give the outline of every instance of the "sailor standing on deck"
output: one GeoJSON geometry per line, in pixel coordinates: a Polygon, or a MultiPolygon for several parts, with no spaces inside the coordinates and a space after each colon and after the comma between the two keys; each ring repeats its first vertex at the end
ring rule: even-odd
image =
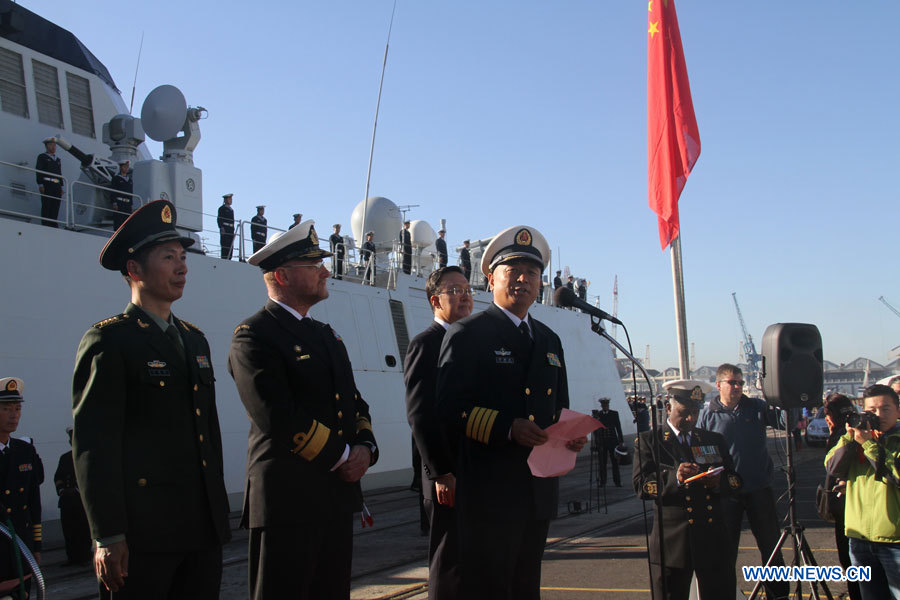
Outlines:
{"type": "MultiPolygon", "coordinates": [[[[463,592],[459,598],[501,600],[537,600],[540,596],[541,562],[550,520],[556,516],[558,497],[558,478],[538,478],[532,475],[526,460],[532,448],[548,441],[544,429],[557,421],[561,410],[569,405],[568,385],[561,341],[557,334],[528,314],[537,296],[542,272],[550,258],[549,246],[541,234],[529,226],[514,226],[499,233],[486,248],[480,265],[493,291],[493,305],[452,325],[444,338],[440,354],[437,390],[437,412],[442,421],[459,435],[456,495],[460,552],[463,571],[463,592]]],[[[568,448],[578,453],[587,441],[584,437],[569,441],[568,448]]]]}
{"type": "Polygon", "coordinates": [[[435,400],[438,360],[442,341],[451,324],[471,314],[473,306],[472,291],[458,266],[452,266],[432,271],[426,283],[426,293],[434,318],[432,324],[410,342],[404,364],[407,414],[415,443],[421,457],[422,470],[421,477],[425,508],[430,524],[428,592],[430,600],[454,600],[461,597],[456,512],[454,508],[456,454],[459,443],[458,436],[447,431],[438,419],[435,400]]]}
{"type": "Polygon", "coordinates": [[[247,262],[261,268],[269,299],[264,307],[235,328],[227,364],[250,420],[247,478],[241,526],[250,529],[249,572],[250,597],[254,600],[346,600],[350,595],[353,513],[363,508],[359,481],[378,456],[367,405],[356,388],[348,353],[339,335],[328,325],[309,317],[311,307],[328,297],[328,271],[321,261],[331,253],[321,250],[311,219],[274,238],[247,262]]]}
{"type": "Polygon", "coordinates": [[[467,239],[463,241],[463,247],[460,251],[459,256],[459,263],[468,282],[471,281],[471,275],[472,267],[469,247],[471,241],[467,239]]]}
{"type": "Polygon", "coordinates": [[[340,234],[341,224],[333,224],[333,232],[329,239],[331,252],[334,257],[332,265],[333,269],[333,278],[338,279],[342,279],[343,267],[343,260],[345,251],[344,246],[344,239],[340,234]]]}
{"type": "Polygon", "coordinates": [[[442,229],[438,231],[438,238],[435,242],[435,246],[438,254],[439,262],[439,268],[443,268],[447,266],[448,262],[448,252],[445,238],[446,230],[442,229]]]}
{"type": "Polygon", "coordinates": [[[111,179],[110,187],[115,191],[112,195],[111,203],[113,211],[112,215],[113,227],[114,232],[120,227],[132,212],[133,208],[133,182],[129,160],[124,160],[118,163],[120,171],[111,179]]]}
{"type": "MultiPolygon", "coordinates": [[[[0,378],[0,512],[3,516],[0,522],[7,527],[12,526],[16,536],[22,539],[39,563],[42,537],[41,506],[39,487],[44,478],[43,465],[31,441],[12,438],[11,434],[17,430],[22,409],[24,381],[14,377],[0,378]]],[[[19,578],[19,572],[11,542],[4,535],[0,540],[0,582],[19,578]]],[[[22,575],[30,577],[31,569],[22,556],[22,575]]],[[[25,592],[30,588],[30,578],[25,584],[25,592]]]]}
{"type": "Polygon", "coordinates": [[[376,247],[374,243],[374,231],[368,231],[365,236],[366,240],[362,247],[361,257],[364,265],[364,281],[368,281],[371,285],[375,285],[376,267],[376,247]]]}
{"type": "Polygon", "coordinates": [[[102,596],[129,599],[187,598],[210,600],[218,598],[222,569],[222,547],[230,538],[228,505],[223,476],[222,444],[215,401],[214,376],[209,346],[202,332],[193,325],[172,315],[171,305],[183,295],[187,270],[185,249],[194,242],[175,230],[176,214],[174,204],[161,199],[141,206],[112,236],[99,255],[102,267],[122,273],[131,291],[131,300],[123,313],[99,322],[85,333],[78,348],[73,379],[73,451],[76,473],[96,548],[94,563],[102,596]]]}
{"type": "Polygon", "coordinates": [[[680,380],[666,383],[670,398],[666,407],[668,420],[655,431],[645,431],[636,439],[633,484],[635,492],[643,500],[654,500],[661,495],[664,539],[660,540],[658,523],[655,518],[649,544],[649,549],[654,597],[661,600],[688,600],[693,573],[697,578],[701,600],[716,600],[734,597],[736,588],[734,556],[731,551],[729,532],[726,526],[720,495],[738,492],[741,485],[739,476],[735,473],[726,441],[719,433],[694,428],[704,397],[704,392],[713,389],[709,383],[690,380],[680,380]],[[691,482],[686,481],[690,478],[721,465],[725,471],[691,482]],[[659,446],[660,483],[656,480],[657,465],[653,455],[654,436],[659,446]],[[664,574],[660,569],[660,546],[664,549],[666,567],[664,574]],[[662,577],[666,581],[667,597],[662,596],[662,577]]]}
{"type": "Polygon", "coordinates": [[[233,194],[229,193],[223,196],[223,204],[219,207],[217,217],[217,223],[220,233],[220,238],[221,258],[231,260],[233,249],[233,242],[235,235],[235,229],[234,212],[232,208],[233,194]]]}
{"type": "Polygon", "coordinates": [[[46,151],[38,155],[35,166],[37,182],[41,196],[41,209],[42,225],[52,227],[58,227],[59,211],[64,181],[61,175],[61,160],[56,154],[56,138],[48,137],[43,140],[46,151]]]}
{"type": "Polygon", "coordinates": [[[251,236],[253,243],[253,251],[257,252],[265,245],[267,238],[267,220],[264,216],[265,206],[261,205],[256,207],[257,213],[251,220],[251,236]]]}
{"type": "Polygon", "coordinates": [[[403,228],[400,233],[402,264],[402,269],[405,274],[411,274],[412,248],[410,228],[411,222],[407,220],[403,222],[403,228]]]}

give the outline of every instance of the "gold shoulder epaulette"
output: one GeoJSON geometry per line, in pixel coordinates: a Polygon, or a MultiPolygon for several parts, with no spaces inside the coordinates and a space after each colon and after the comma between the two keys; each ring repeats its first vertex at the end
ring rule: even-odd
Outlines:
{"type": "Polygon", "coordinates": [[[204,335],[202,330],[201,330],[195,325],[189,322],[182,319],[179,319],[182,325],[191,330],[202,335],[204,335]]]}
{"type": "Polygon", "coordinates": [[[129,316],[124,313],[102,320],[94,324],[92,327],[99,329],[112,325],[127,322],[129,316]]]}
{"type": "Polygon", "coordinates": [[[237,334],[237,332],[243,329],[245,329],[249,330],[250,326],[247,324],[241,324],[236,327],[233,333],[233,334],[237,334]]]}

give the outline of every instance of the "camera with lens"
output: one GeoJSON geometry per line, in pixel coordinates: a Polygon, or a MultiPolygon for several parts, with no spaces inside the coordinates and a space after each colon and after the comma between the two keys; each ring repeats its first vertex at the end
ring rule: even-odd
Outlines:
{"type": "Polygon", "coordinates": [[[878,416],[871,412],[866,412],[858,413],[854,412],[846,416],[846,421],[849,426],[856,429],[865,430],[877,430],[880,425],[880,420],[878,416]]]}

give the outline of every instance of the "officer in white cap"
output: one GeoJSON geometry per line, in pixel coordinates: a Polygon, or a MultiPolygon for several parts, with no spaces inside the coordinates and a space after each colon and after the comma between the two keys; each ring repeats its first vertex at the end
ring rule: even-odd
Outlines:
{"type": "Polygon", "coordinates": [[[282,598],[349,599],[353,513],[363,508],[359,481],[378,456],[367,405],[356,387],[347,349],[335,329],[310,317],[310,308],[328,297],[329,272],[321,261],[332,254],[322,249],[311,219],[280,235],[274,235],[267,245],[247,259],[250,264],[261,268],[269,299],[263,308],[236,326],[227,363],[250,420],[246,492],[241,524],[250,530],[249,586],[251,600],[282,598]]]}
{"type": "MultiPolygon", "coordinates": [[[[0,512],[4,525],[12,525],[17,536],[22,539],[39,561],[42,536],[40,486],[44,478],[43,466],[32,442],[10,437],[18,428],[24,396],[24,381],[15,377],[0,378],[0,512]]],[[[18,577],[18,570],[15,562],[13,546],[5,536],[0,541],[0,582],[18,577]]],[[[22,564],[24,575],[30,575],[30,569],[23,557],[22,564]]],[[[31,580],[26,583],[26,592],[31,580]]]]}
{"type": "MultiPolygon", "coordinates": [[[[441,346],[437,390],[437,411],[441,419],[461,436],[456,497],[460,527],[460,555],[463,566],[463,596],[468,599],[498,599],[537,600],[540,596],[541,561],[550,519],[556,516],[558,497],[558,478],[538,478],[532,475],[526,461],[532,448],[548,441],[544,429],[553,424],[570,401],[561,339],[550,328],[530,316],[528,311],[537,297],[543,271],[550,258],[549,244],[533,226],[517,225],[500,232],[487,247],[480,266],[492,289],[494,302],[488,308],[452,324],[441,346]]],[[[587,441],[584,437],[569,442],[569,450],[579,452],[587,441]]]]}
{"type": "Polygon", "coordinates": [[[654,597],[688,600],[692,576],[696,573],[701,598],[733,598],[736,590],[735,562],[723,516],[721,495],[738,492],[741,480],[734,471],[726,442],[720,434],[696,428],[695,424],[706,393],[714,389],[710,383],[693,380],[679,380],[665,383],[668,393],[667,420],[654,431],[646,431],[636,438],[633,483],[635,491],[642,499],[653,500],[662,495],[662,516],[664,539],[660,541],[659,524],[655,519],[649,547],[654,597]],[[653,444],[658,444],[661,481],[656,481],[657,464],[653,457],[653,444]],[[687,480],[718,467],[725,469],[692,481],[687,480]],[[665,571],[661,569],[660,546],[664,547],[665,571]],[[661,595],[664,577],[667,596],[661,595]]]}
{"type": "Polygon", "coordinates": [[[61,173],[61,160],[56,154],[57,143],[55,137],[48,137],[43,140],[46,151],[38,155],[35,165],[36,172],[36,179],[41,196],[41,209],[42,225],[52,227],[58,227],[57,220],[59,216],[59,211],[64,182],[61,173]]]}

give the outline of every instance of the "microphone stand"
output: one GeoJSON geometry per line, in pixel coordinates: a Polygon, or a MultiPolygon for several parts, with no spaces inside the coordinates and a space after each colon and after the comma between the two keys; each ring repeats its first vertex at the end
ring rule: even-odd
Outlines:
{"type": "MultiPolygon", "coordinates": [[[[660,581],[662,598],[667,598],[666,569],[664,535],[662,512],[662,499],[659,491],[663,489],[660,462],[659,436],[657,430],[658,426],[657,411],[655,407],[651,412],[651,424],[652,438],[651,451],[656,469],[655,475],[656,479],[657,491],[655,498],[656,516],[656,523],[658,528],[659,538],[660,581]]],[[[649,374],[640,362],[614,338],[607,333],[603,327],[601,319],[591,316],[591,330],[607,340],[613,345],[640,370],[648,384],[649,392],[649,398],[655,400],[652,383],[649,374]]],[[[652,582],[652,571],[651,574],[651,598],[654,594],[652,582]]],[[[648,562],[650,560],[648,547],[648,562]]],[[[633,460],[639,460],[638,456],[633,460]]]]}

